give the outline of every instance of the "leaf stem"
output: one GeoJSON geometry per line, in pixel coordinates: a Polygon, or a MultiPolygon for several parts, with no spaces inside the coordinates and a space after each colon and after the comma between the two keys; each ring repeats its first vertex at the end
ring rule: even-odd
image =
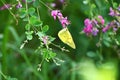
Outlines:
{"type": "Polygon", "coordinates": [[[39,7],[37,7],[37,12],[39,19],[40,21],[41,19],[39,11],[39,7]]]}

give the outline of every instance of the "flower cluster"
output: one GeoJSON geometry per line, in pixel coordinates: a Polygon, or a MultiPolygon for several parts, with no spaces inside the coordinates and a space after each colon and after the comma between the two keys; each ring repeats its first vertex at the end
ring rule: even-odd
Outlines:
{"type": "Polygon", "coordinates": [[[64,0],[58,0],[62,3],[64,3],[66,1],[64,0]]]}
{"type": "Polygon", "coordinates": [[[115,10],[111,7],[110,6],[110,11],[109,15],[112,16],[120,16],[119,10],[120,12],[120,6],[115,10]]]}
{"type": "Polygon", "coordinates": [[[119,23],[115,20],[111,22],[106,25],[102,30],[104,32],[108,31],[111,27],[112,28],[114,32],[115,31],[116,32],[117,31],[119,27],[119,23]]]}
{"type": "Polygon", "coordinates": [[[22,5],[20,1],[17,1],[17,4],[4,4],[4,5],[0,7],[0,10],[4,10],[9,9],[13,7],[16,7],[18,10],[18,8],[22,8],[22,5]]]}
{"type": "Polygon", "coordinates": [[[70,24],[70,23],[67,18],[68,17],[63,17],[62,12],[61,14],[60,10],[52,10],[51,13],[51,17],[52,15],[55,21],[57,17],[58,18],[64,29],[65,28],[70,24]]]}
{"type": "Polygon", "coordinates": [[[9,4],[6,4],[2,6],[1,5],[0,10],[10,9],[9,8],[13,5],[9,4]]]}
{"type": "Polygon", "coordinates": [[[104,26],[104,22],[105,22],[102,16],[99,15],[96,19],[93,19],[91,20],[87,18],[87,20],[86,18],[84,22],[85,26],[83,30],[85,34],[86,32],[86,35],[92,35],[96,36],[98,34],[99,30],[98,27],[99,29],[101,25],[102,28],[104,26]]]}
{"type": "Polygon", "coordinates": [[[18,4],[17,3],[16,8],[22,8],[22,5],[19,1],[18,4]]]}
{"type": "Polygon", "coordinates": [[[100,31],[104,33],[108,31],[108,30],[112,28],[112,29],[115,33],[120,27],[120,19],[119,21],[120,15],[120,5],[118,8],[114,10],[111,6],[110,8],[110,12],[109,15],[116,18],[116,20],[114,20],[105,25],[105,21],[103,17],[99,15],[97,18],[91,20],[87,18],[88,19],[85,19],[84,23],[85,27],[84,27],[83,31],[87,36],[91,35],[95,36],[99,33],[97,32],[101,32],[100,31]]]}
{"type": "MultiPolygon", "coordinates": [[[[114,20],[110,22],[106,25],[107,26],[103,28],[102,31],[105,32],[111,28],[114,29],[112,30],[116,32],[120,26],[120,24],[119,20],[118,20],[114,20]]],[[[109,15],[116,18],[117,19],[119,18],[120,14],[119,10],[120,12],[120,6],[115,10],[111,7],[110,6],[110,11],[109,15]]]]}
{"type": "Polygon", "coordinates": [[[66,1],[64,0],[57,0],[49,4],[51,6],[49,7],[56,8],[58,5],[60,7],[64,5],[66,1]]]}

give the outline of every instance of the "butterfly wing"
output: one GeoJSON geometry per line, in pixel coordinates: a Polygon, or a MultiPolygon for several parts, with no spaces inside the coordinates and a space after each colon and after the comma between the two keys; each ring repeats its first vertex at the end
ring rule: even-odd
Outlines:
{"type": "Polygon", "coordinates": [[[74,43],[73,39],[68,29],[66,28],[63,29],[58,32],[58,36],[62,42],[68,45],[74,49],[76,48],[76,47],[74,43]]]}

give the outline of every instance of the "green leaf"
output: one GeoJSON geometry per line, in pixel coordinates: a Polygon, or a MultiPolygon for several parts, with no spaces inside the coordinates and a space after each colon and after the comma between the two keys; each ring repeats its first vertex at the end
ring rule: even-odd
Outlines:
{"type": "Polygon", "coordinates": [[[25,32],[27,39],[28,40],[32,40],[33,36],[32,37],[33,31],[27,31],[25,32]]]}
{"type": "Polygon", "coordinates": [[[26,0],[28,3],[33,2],[33,0],[26,0]]]}
{"type": "Polygon", "coordinates": [[[29,34],[28,36],[27,34],[27,40],[32,40],[33,38],[33,36],[29,34]]]}
{"type": "Polygon", "coordinates": [[[48,59],[49,58],[48,55],[48,51],[45,47],[42,51],[43,51],[43,57],[44,59],[48,59]]]}
{"type": "Polygon", "coordinates": [[[26,31],[25,33],[26,35],[30,35],[33,34],[33,31],[26,31]]]}
{"type": "Polygon", "coordinates": [[[97,5],[93,4],[91,6],[92,9],[96,8],[96,6],[97,5]]]}
{"type": "Polygon", "coordinates": [[[34,26],[42,26],[43,25],[42,21],[36,20],[36,23],[35,21],[34,26]]]}
{"type": "Polygon", "coordinates": [[[45,25],[42,29],[43,32],[47,32],[49,30],[49,26],[47,25],[45,25]]]}
{"type": "Polygon", "coordinates": [[[25,28],[26,30],[30,30],[31,25],[30,24],[26,24],[25,28]]]}
{"type": "Polygon", "coordinates": [[[44,2],[53,2],[55,0],[44,0],[44,2]]]}
{"type": "Polygon", "coordinates": [[[33,17],[30,17],[30,23],[33,25],[35,22],[37,18],[35,16],[31,16],[33,17]]]}
{"type": "Polygon", "coordinates": [[[88,53],[87,51],[87,56],[93,58],[97,56],[98,55],[94,52],[90,51],[88,53]]]}
{"type": "Polygon", "coordinates": [[[42,39],[43,35],[44,36],[46,35],[44,33],[39,31],[40,32],[37,32],[38,37],[39,35],[39,39],[42,39]]]}
{"type": "Polygon", "coordinates": [[[34,8],[35,7],[38,7],[40,5],[39,0],[35,0],[33,3],[34,8]]]}
{"type": "Polygon", "coordinates": [[[54,58],[56,55],[57,54],[51,51],[50,51],[49,55],[50,53],[50,58],[54,58]]]}
{"type": "Polygon", "coordinates": [[[32,17],[35,12],[35,8],[31,7],[33,8],[29,8],[28,11],[28,15],[29,13],[32,17]]]}
{"type": "Polygon", "coordinates": [[[16,78],[11,78],[9,75],[9,78],[8,76],[6,80],[19,80],[16,78]]]}
{"type": "Polygon", "coordinates": [[[34,26],[42,26],[43,22],[42,24],[42,21],[38,20],[39,19],[35,16],[31,16],[33,17],[30,17],[30,23],[34,26]]]}
{"type": "Polygon", "coordinates": [[[23,20],[24,21],[29,21],[28,17],[24,17],[23,20]]]}
{"type": "Polygon", "coordinates": [[[109,42],[105,40],[103,40],[103,42],[105,46],[110,47],[110,42],[109,42]]]}
{"type": "Polygon", "coordinates": [[[56,53],[52,52],[52,51],[45,48],[43,50],[43,58],[48,60],[55,57],[56,55],[56,53]]]}
{"type": "Polygon", "coordinates": [[[118,5],[115,1],[113,4],[113,8],[117,9],[118,5]]]}
{"type": "Polygon", "coordinates": [[[50,36],[49,37],[49,41],[51,42],[55,40],[55,38],[50,36]]]}
{"type": "Polygon", "coordinates": [[[27,13],[25,8],[21,8],[20,11],[20,18],[22,18],[26,17],[27,13]]]}

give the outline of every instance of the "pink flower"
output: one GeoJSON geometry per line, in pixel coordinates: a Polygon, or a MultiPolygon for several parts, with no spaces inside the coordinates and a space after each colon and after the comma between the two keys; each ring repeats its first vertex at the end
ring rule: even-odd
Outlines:
{"type": "Polygon", "coordinates": [[[51,17],[52,15],[55,20],[57,19],[55,18],[58,18],[63,27],[63,28],[67,27],[70,23],[67,18],[68,17],[63,17],[62,13],[58,10],[52,10],[51,13],[51,17]]]}
{"type": "Polygon", "coordinates": [[[64,28],[70,24],[70,23],[67,18],[66,16],[64,19],[63,17],[60,21],[63,27],[64,28]]]}
{"type": "Polygon", "coordinates": [[[62,0],[58,0],[62,3],[66,2],[63,0],[62,0]]]}
{"type": "Polygon", "coordinates": [[[16,8],[22,8],[22,4],[19,2],[16,6],[16,8]]]}
{"type": "Polygon", "coordinates": [[[94,19],[95,20],[91,20],[87,18],[87,20],[86,18],[84,22],[85,26],[83,30],[86,35],[91,35],[89,34],[96,36],[97,35],[99,31],[96,27],[96,26],[98,22],[94,19]]]}
{"type": "Polygon", "coordinates": [[[110,11],[109,15],[112,16],[116,16],[116,14],[114,10],[113,11],[112,7],[110,7],[110,11]]]}
{"type": "Polygon", "coordinates": [[[110,29],[111,25],[111,23],[107,24],[109,25],[105,25],[107,26],[103,28],[102,31],[105,32],[110,29]]]}
{"type": "Polygon", "coordinates": [[[88,18],[84,20],[85,27],[86,26],[88,25],[91,24],[90,18],[89,20],[88,18]]]}
{"type": "Polygon", "coordinates": [[[51,12],[51,16],[53,16],[56,21],[56,17],[59,15],[57,14],[61,12],[58,10],[52,10],[51,12]]]}
{"type": "Polygon", "coordinates": [[[1,8],[0,6],[0,10],[2,10],[9,9],[11,6],[11,4],[7,4],[3,5],[1,8]]]}
{"type": "Polygon", "coordinates": [[[51,7],[55,7],[57,5],[55,3],[51,3],[50,5],[51,7]]]}
{"type": "Polygon", "coordinates": [[[92,33],[95,37],[98,33],[99,31],[97,28],[93,28],[92,33]]]}
{"type": "Polygon", "coordinates": [[[59,11],[57,16],[59,20],[63,18],[64,18],[61,12],[60,13],[59,11]]]}
{"type": "Polygon", "coordinates": [[[105,22],[102,16],[100,15],[97,17],[100,19],[100,23],[103,25],[104,25],[104,21],[105,22]]]}
{"type": "Polygon", "coordinates": [[[90,19],[88,19],[88,18],[84,20],[85,28],[83,30],[86,34],[87,35],[91,34],[92,32],[93,26],[90,19]]]}
{"type": "Polygon", "coordinates": [[[115,31],[115,33],[118,29],[118,27],[113,27],[113,31],[115,31]]]}
{"type": "Polygon", "coordinates": [[[46,45],[48,40],[48,36],[44,36],[42,39],[43,43],[46,45]]]}
{"type": "Polygon", "coordinates": [[[92,24],[94,25],[98,25],[98,24],[97,20],[93,19],[95,20],[92,20],[92,24]]]}
{"type": "Polygon", "coordinates": [[[118,10],[120,11],[120,6],[119,4],[118,10]]]}
{"type": "Polygon", "coordinates": [[[82,30],[88,35],[91,34],[93,28],[92,24],[85,26],[86,27],[82,30]]]}

